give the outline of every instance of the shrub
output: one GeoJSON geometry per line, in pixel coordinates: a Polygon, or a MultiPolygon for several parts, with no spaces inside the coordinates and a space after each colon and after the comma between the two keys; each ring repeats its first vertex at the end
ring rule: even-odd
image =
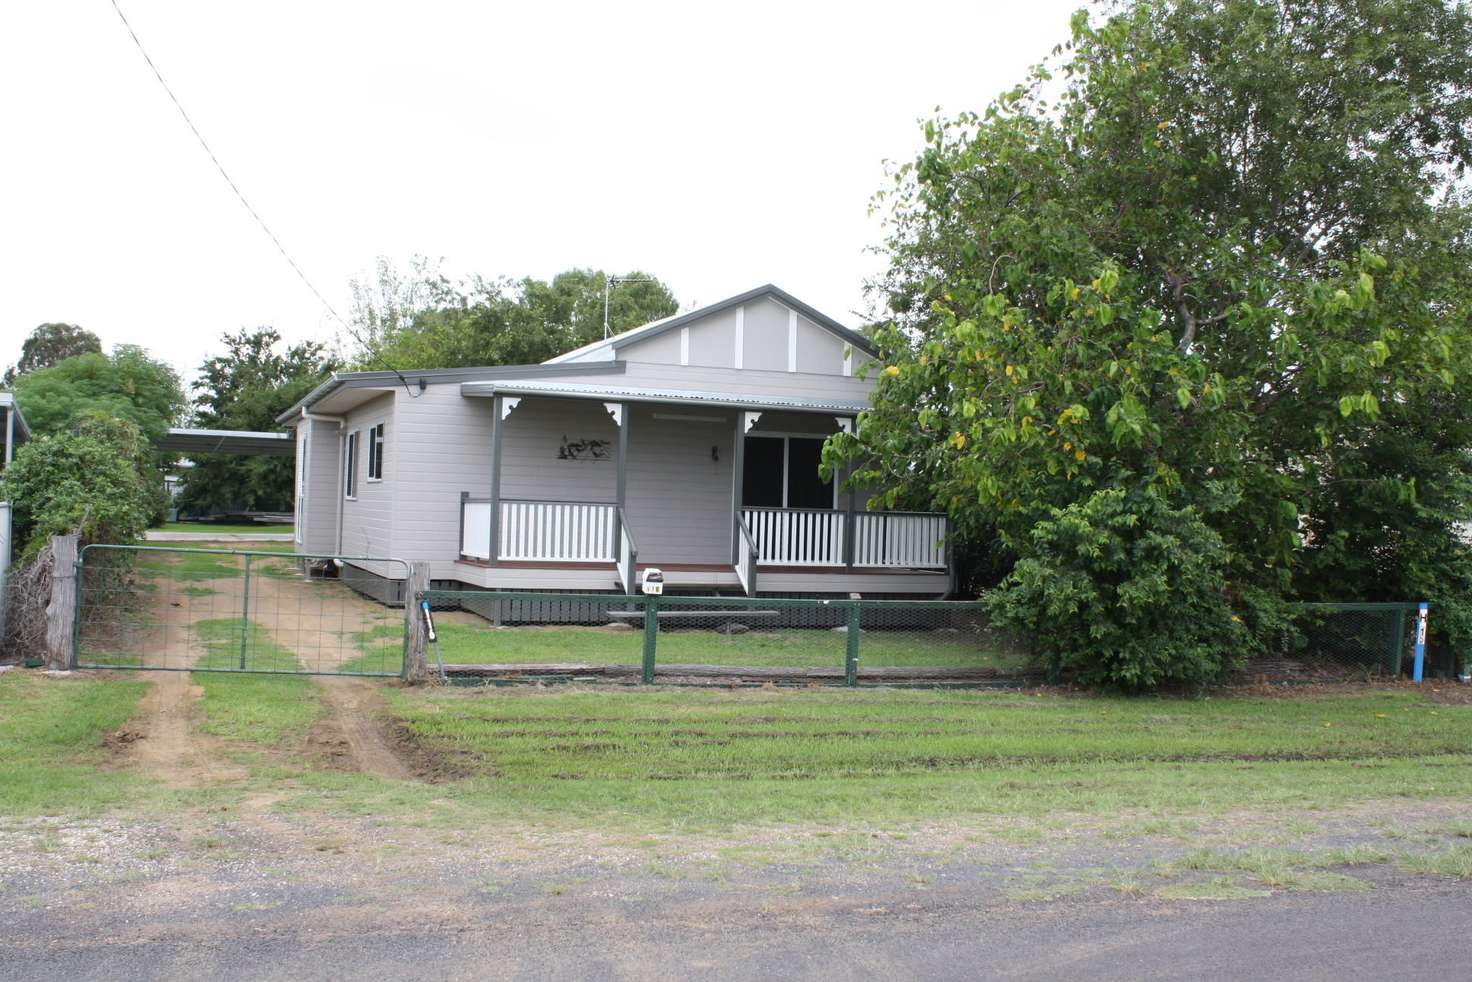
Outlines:
{"type": "Polygon", "coordinates": [[[139,429],[129,421],[88,416],[78,419],[71,430],[39,438],[18,448],[3,480],[5,496],[12,500],[16,541],[24,543],[22,555],[29,556],[39,551],[51,536],[77,532],[84,542],[126,542],[138,538],[149,525],[152,494],[142,475],[147,446],[139,429]]]}
{"type": "Polygon", "coordinates": [[[1227,553],[1219,536],[1205,525],[1193,509],[1175,509],[1154,495],[1107,488],[1065,507],[1052,509],[1050,517],[1034,526],[1029,549],[988,599],[999,622],[1029,633],[1034,648],[1051,670],[1072,674],[1081,682],[1135,691],[1152,689],[1170,681],[1197,684],[1211,681],[1238,664],[1251,639],[1230,606],[1223,574],[1227,553]]]}

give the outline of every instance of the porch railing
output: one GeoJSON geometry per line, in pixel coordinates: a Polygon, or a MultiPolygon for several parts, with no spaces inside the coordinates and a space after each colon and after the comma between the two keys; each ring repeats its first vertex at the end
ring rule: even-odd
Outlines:
{"type": "Polygon", "coordinates": [[[461,537],[460,552],[462,557],[470,559],[487,560],[492,558],[490,549],[491,535],[491,503],[489,499],[479,499],[462,496],[461,503],[461,537]]]}
{"type": "MultiPolygon", "coordinates": [[[[764,508],[743,508],[737,516],[737,575],[749,594],[756,566],[809,566],[938,569],[947,568],[945,515],[919,512],[860,512],[852,515],[852,558],[846,554],[849,515],[837,510],[764,508]]],[[[638,553],[630,526],[614,503],[501,501],[496,533],[498,545],[495,557],[491,555],[491,501],[466,497],[461,502],[461,555],[468,559],[518,561],[616,563],[620,582],[632,591],[638,553]]]]}
{"type": "Polygon", "coordinates": [[[907,512],[863,512],[855,515],[853,565],[865,567],[946,568],[945,542],[946,532],[946,518],[943,514],[907,512]]]}
{"type": "Polygon", "coordinates": [[[745,593],[749,596],[756,596],[757,565],[759,560],[759,552],[749,528],[743,518],[739,514],[735,521],[737,540],[737,549],[735,569],[739,581],[745,593]]]}
{"type": "Polygon", "coordinates": [[[615,562],[620,558],[613,538],[617,521],[617,505],[585,502],[501,500],[495,534],[497,547],[493,556],[490,547],[492,538],[491,501],[466,497],[461,502],[461,553],[465,558],[488,560],[559,562],[615,562]]]}
{"type": "Polygon", "coordinates": [[[618,566],[619,580],[626,594],[631,595],[635,594],[638,550],[623,508],[617,508],[617,513],[619,528],[619,545],[618,566]]]}
{"type": "Polygon", "coordinates": [[[825,509],[745,508],[741,516],[756,546],[760,563],[770,565],[799,566],[805,565],[832,566],[844,565],[844,513],[825,509]]]}
{"type": "Polygon", "coordinates": [[[617,506],[612,504],[573,502],[504,501],[500,503],[498,559],[512,561],[616,562],[617,558],[613,536],[616,520],[617,506]]]}

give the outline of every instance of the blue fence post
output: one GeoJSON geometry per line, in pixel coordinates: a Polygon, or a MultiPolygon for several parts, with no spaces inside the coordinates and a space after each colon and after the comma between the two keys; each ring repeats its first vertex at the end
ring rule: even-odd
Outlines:
{"type": "Polygon", "coordinates": [[[1429,614],[1429,603],[1421,602],[1418,607],[1414,654],[1413,681],[1419,685],[1423,679],[1425,652],[1429,614]]]}

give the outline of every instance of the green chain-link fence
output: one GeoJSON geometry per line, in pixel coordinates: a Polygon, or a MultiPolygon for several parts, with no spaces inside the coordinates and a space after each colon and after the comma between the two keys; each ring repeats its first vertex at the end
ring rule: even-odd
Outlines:
{"type": "MultiPolygon", "coordinates": [[[[1272,666],[1279,675],[1307,679],[1354,679],[1372,677],[1397,677],[1411,674],[1416,642],[1418,603],[1310,603],[1301,605],[1290,627],[1277,638],[1269,659],[1255,663],[1255,667],[1272,666]]],[[[1452,669],[1435,659],[1425,662],[1426,674],[1451,674],[1452,669]]]]}
{"type": "Polygon", "coordinates": [[[438,652],[431,652],[430,662],[443,661],[448,675],[496,678],[571,678],[722,683],[834,684],[955,682],[1017,684],[1037,681],[1023,646],[1008,634],[991,628],[982,602],[689,596],[660,597],[442,590],[419,594],[435,610],[438,652]]]}
{"type": "MultiPolygon", "coordinates": [[[[451,677],[530,680],[675,681],[688,683],[865,684],[1036,684],[1045,678],[1022,639],[991,624],[983,601],[960,601],[691,596],[661,597],[434,589],[419,595],[436,612],[437,644],[430,663],[443,662],[451,677]]],[[[1416,633],[1416,603],[1307,604],[1274,644],[1270,656],[1253,661],[1248,672],[1281,680],[1348,680],[1409,675],[1416,633]]],[[[1435,659],[1427,661],[1427,675],[1439,673],[1435,659]]]]}

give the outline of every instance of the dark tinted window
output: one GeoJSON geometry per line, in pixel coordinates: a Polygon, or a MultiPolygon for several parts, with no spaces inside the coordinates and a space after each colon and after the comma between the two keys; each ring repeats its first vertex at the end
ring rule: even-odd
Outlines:
{"type": "Polygon", "coordinates": [[[744,448],[743,484],[742,505],[748,507],[781,507],[783,503],[783,465],[784,441],[779,438],[746,437],[744,448]]]}
{"type": "Polygon", "coordinates": [[[788,485],[787,506],[791,508],[832,508],[834,503],[832,484],[821,479],[819,475],[819,466],[824,439],[792,437],[788,442],[788,485]]]}
{"type": "Polygon", "coordinates": [[[345,497],[354,498],[356,493],[357,461],[357,450],[359,435],[356,431],[349,434],[346,441],[345,480],[344,479],[345,497]]]}

